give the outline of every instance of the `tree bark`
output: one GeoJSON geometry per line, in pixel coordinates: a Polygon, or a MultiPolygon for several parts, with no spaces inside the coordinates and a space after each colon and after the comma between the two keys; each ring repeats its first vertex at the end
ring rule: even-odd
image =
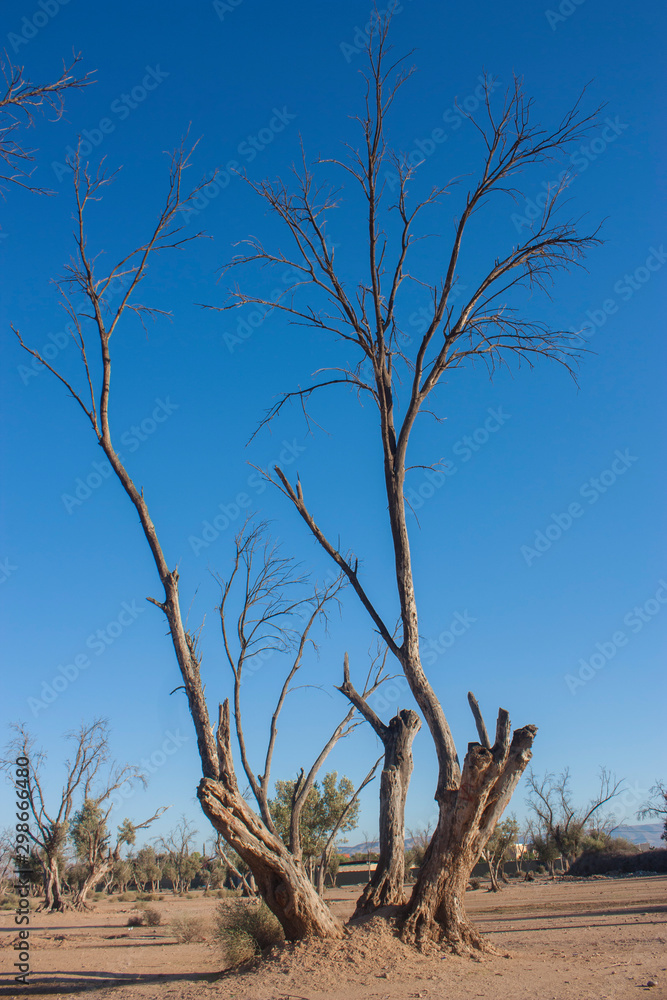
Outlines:
{"type": "Polygon", "coordinates": [[[405,901],[404,887],[405,873],[405,829],[404,822],[406,798],[413,768],[412,741],[422,725],[419,716],[413,710],[403,709],[384,728],[385,758],[380,787],[379,838],[379,859],[369,882],[358,900],[353,918],[366,914],[380,907],[391,905],[402,905],[405,901]]]}
{"type": "Polygon", "coordinates": [[[44,902],[37,910],[44,912],[65,912],[67,905],[63,897],[58,867],[57,858],[55,857],[49,857],[44,865],[44,893],[45,897],[44,902]]]}
{"type": "Polygon", "coordinates": [[[405,901],[404,889],[405,871],[405,831],[404,820],[406,799],[413,767],[412,743],[422,724],[416,712],[408,709],[402,710],[385,725],[351,683],[347,652],[344,659],[344,683],[339,689],[368,721],[382,741],[385,749],[385,757],[380,787],[379,834],[379,859],[375,869],[357,903],[353,919],[386,905],[402,905],[405,901]]]}
{"type": "Polygon", "coordinates": [[[472,950],[490,951],[494,950],[469,921],[464,908],[465,893],[471,872],[512,794],[530,758],[536,727],[531,725],[516,730],[510,743],[508,714],[502,710],[499,714],[496,741],[491,750],[477,743],[470,744],[464,762],[459,787],[446,792],[441,798],[438,824],[428,848],[408,906],[402,930],[403,940],[421,948],[429,942],[436,941],[457,954],[465,954],[472,950]]]}
{"type": "Polygon", "coordinates": [[[87,898],[89,893],[98,883],[102,881],[111,870],[113,865],[113,857],[93,866],[83,882],[74,894],[73,902],[73,906],[78,910],[88,909],[87,898]]]}
{"type": "Polygon", "coordinates": [[[231,752],[229,702],[221,706],[217,740],[219,767],[219,779],[202,778],[197,793],[204,812],[215,828],[234,849],[250,868],[262,896],[281,924],[288,940],[297,940],[308,937],[342,938],[342,925],[320,898],[300,862],[296,861],[280,839],[272,833],[244,800],[238,789],[231,752]]]}

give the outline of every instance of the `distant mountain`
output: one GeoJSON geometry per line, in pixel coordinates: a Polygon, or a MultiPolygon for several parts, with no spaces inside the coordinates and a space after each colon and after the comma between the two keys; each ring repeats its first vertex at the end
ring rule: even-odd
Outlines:
{"type": "MultiPolygon", "coordinates": [[[[648,824],[619,826],[612,834],[616,837],[623,837],[636,844],[647,843],[656,848],[666,848],[667,844],[661,838],[664,826],[660,823],[650,823],[648,824]]],[[[350,845],[341,846],[341,851],[345,854],[352,855],[369,851],[378,853],[379,849],[379,840],[350,845]]],[[[406,838],[405,844],[407,849],[414,845],[414,838],[406,838]]]]}
{"type": "Polygon", "coordinates": [[[663,831],[663,823],[649,823],[651,824],[631,825],[624,825],[620,826],[613,832],[613,836],[619,837],[623,837],[634,843],[648,843],[652,846],[658,848],[665,848],[667,845],[665,841],[661,840],[661,835],[663,831]]]}

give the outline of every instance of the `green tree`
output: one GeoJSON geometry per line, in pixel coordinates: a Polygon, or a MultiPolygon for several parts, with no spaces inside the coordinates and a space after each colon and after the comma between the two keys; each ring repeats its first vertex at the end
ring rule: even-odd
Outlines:
{"type": "Polygon", "coordinates": [[[154,892],[158,886],[162,872],[156,855],[155,850],[151,845],[140,849],[133,861],[133,869],[134,879],[138,889],[145,891],[148,883],[151,883],[151,888],[154,892]]]}
{"type": "MultiPolygon", "coordinates": [[[[326,774],[321,783],[316,781],[306,799],[300,820],[301,836],[304,862],[311,877],[316,860],[320,857],[326,845],[328,837],[356,791],[351,779],[344,776],[338,779],[338,773],[334,771],[326,774]]],[[[289,843],[292,803],[297,783],[293,780],[277,780],[275,797],[269,804],[276,830],[285,844],[289,843]]],[[[352,830],[356,826],[360,805],[355,801],[340,828],[341,832],[352,830]]]]}
{"type": "Polygon", "coordinates": [[[97,798],[86,798],[82,806],[73,817],[70,832],[70,837],[78,860],[86,866],[86,877],[74,896],[74,905],[79,909],[85,908],[88,893],[112,872],[114,864],[121,860],[121,849],[123,845],[134,845],[136,838],[136,831],[147,827],[165,811],[161,807],[151,818],[135,826],[127,817],[118,828],[115,846],[111,848],[111,835],[107,823],[112,807],[106,805],[107,792],[97,798]]]}

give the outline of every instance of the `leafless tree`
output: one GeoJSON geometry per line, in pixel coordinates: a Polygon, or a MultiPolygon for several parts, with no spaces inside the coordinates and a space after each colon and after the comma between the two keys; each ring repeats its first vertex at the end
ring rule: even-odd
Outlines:
{"type": "Polygon", "coordinates": [[[638,819],[645,819],[650,817],[654,817],[660,820],[664,823],[664,829],[660,839],[667,840],[667,783],[663,781],[658,780],[649,790],[650,797],[637,813],[638,819]]]}
{"type": "MultiPolygon", "coordinates": [[[[299,860],[296,841],[292,852],[250,807],[238,787],[232,753],[229,700],[219,706],[217,730],[212,727],[201,676],[197,634],[188,629],[181,610],[178,569],[170,569],[143,493],[136,485],[116,451],[109,416],[112,362],[111,339],[123,318],[132,313],[143,323],[165,313],[135,301],[137,290],[155,256],[164,251],[180,249],[203,233],[184,234],[182,220],[190,202],[211,179],[206,179],[186,192],[183,177],[193,153],[183,145],[172,155],[166,198],[148,239],[100,276],[99,257],[88,249],[87,213],[111,179],[101,167],[93,174],[77,152],[72,163],[76,209],[75,250],[59,287],[71,322],[71,332],[81,359],[80,389],[24,341],[19,331],[14,329],[22,347],[58,379],[79,406],[136,512],[151,552],[164,593],[160,598],[147,598],[165,614],[195,729],[203,776],[197,791],[204,813],[251,870],[261,894],[281,922],[288,940],[310,936],[341,937],[342,925],[321,900],[299,860]],[[111,309],[108,302],[110,285],[119,278],[124,281],[124,291],[119,303],[111,309]],[[70,297],[73,289],[88,303],[88,309],[78,310],[70,297]],[[100,353],[101,373],[92,361],[93,350],[100,353]]],[[[299,778],[299,796],[317,772],[317,760],[310,773],[299,778]]],[[[343,734],[352,715],[332,735],[333,742],[343,734]]]]}
{"type": "Polygon", "coordinates": [[[528,776],[529,797],[528,802],[537,820],[537,834],[547,846],[552,842],[569,868],[581,850],[582,842],[587,833],[608,835],[614,827],[613,817],[603,817],[598,811],[622,792],[623,779],[618,780],[606,768],[601,768],[599,778],[599,789],[586,806],[577,808],[574,804],[570,784],[569,768],[558,775],[548,773],[541,779],[531,771],[528,776]]]}
{"type": "MultiPolygon", "coordinates": [[[[344,661],[344,681],[340,689],[372,727],[385,747],[383,771],[381,777],[379,821],[379,861],[356,906],[354,917],[360,916],[382,906],[403,904],[405,900],[404,886],[405,876],[405,805],[413,766],[412,743],[422,724],[417,713],[410,709],[402,709],[386,724],[382,722],[365,697],[359,694],[351,682],[347,652],[344,661]]],[[[388,651],[385,646],[384,658],[388,651]]]]}
{"type": "MultiPolygon", "coordinates": [[[[249,520],[235,538],[235,555],[228,580],[221,580],[221,601],[219,609],[225,654],[233,676],[234,688],[234,720],[243,769],[258,806],[261,819],[268,835],[277,839],[278,834],[270,808],[271,771],[281,713],[303,663],[306,646],[313,645],[312,630],[317,621],[327,623],[330,605],[337,601],[344,579],[341,574],[326,586],[316,587],[306,596],[301,596],[308,580],[299,573],[292,560],[284,558],[269,537],[266,523],[253,524],[249,520]],[[243,728],[241,694],[244,679],[265,656],[275,652],[287,654],[289,665],[279,691],[268,729],[268,741],[261,774],[257,774],[250,764],[243,728]],[[230,611],[236,589],[241,594],[236,613],[230,611]]],[[[303,857],[301,827],[303,811],[320,769],[338,741],[349,735],[358,724],[354,705],[332,730],[307,772],[302,768],[295,783],[292,799],[287,847],[295,864],[301,868],[303,857]]],[[[258,870],[266,864],[263,853],[256,854],[252,861],[253,846],[248,838],[243,851],[235,848],[248,864],[261,887],[258,870]]],[[[364,689],[364,695],[372,693],[383,681],[383,665],[371,664],[364,689]]],[[[355,793],[354,800],[371,777],[371,773],[355,793]]]]}
{"type": "Polygon", "coordinates": [[[577,103],[552,130],[534,124],[534,109],[517,78],[497,107],[490,79],[477,118],[460,109],[479,133],[482,160],[478,178],[467,191],[448,254],[439,256],[440,278],[434,282],[419,276],[412,267],[416,224],[450,187],[441,183],[414,206],[408,192],[418,166],[392,150],[386,141],[386,118],[411,72],[389,56],[389,16],[377,16],[368,46],[365,107],[358,119],[362,136],[360,148],[347,147],[346,159],[320,158],[311,169],[304,156],[289,181],[247,182],[283,225],[291,250],[267,248],[256,238],[244,241],[249,249],[232,260],[230,268],[292,268],[299,278],[276,297],[251,293],[235,285],[223,310],[257,304],[340,344],[340,364],[320,370],[311,385],[286,392],[270,409],[262,424],[273,420],[292,399],[305,408],[314,392],[344,385],[376,408],[389,522],[393,544],[401,633],[396,640],[360,576],[358,559],[327,536],[307,502],[300,479],[293,486],[279,467],[267,474],[291,502],[315,538],[347,578],[384,642],[398,659],[433,738],[440,768],[436,793],[440,818],[406,912],[402,933],[405,942],[440,941],[459,953],[487,945],[466,918],[463,903],[468,877],[530,758],[536,727],[527,725],[511,734],[508,712],[500,709],[494,741],[471,743],[461,767],[445,712],[424,671],[419,651],[419,621],[411,559],[405,491],[411,435],[418,419],[433,405],[433,395],[446,372],[482,362],[491,373],[499,366],[551,358],[572,373],[580,351],[576,334],[524,316],[519,289],[546,290],[558,272],[580,264],[587,250],[599,242],[595,233],[582,236],[574,222],[560,220],[558,210],[567,179],[549,194],[542,215],[517,245],[504,249],[482,247],[488,257],[486,274],[461,300],[456,294],[463,248],[479,237],[470,232],[470,220],[498,193],[517,197],[516,176],[526,167],[556,159],[587,133],[598,113],[586,114],[577,103]],[[366,242],[366,269],[355,288],[344,278],[328,236],[340,192],[318,180],[320,166],[343,171],[360,193],[366,242]],[[403,332],[400,306],[405,286],[413,282],[428,290],[432,312],[426,332],[414,342],[403,332]],[[396,200],[390,205],[382,171],[390,168],[399,179],[396,200]]]}
{"type": "Polygon", "coordinates": [[[25,66],[14,66],[5,51],[4,58],[0,57],[0,69],[5,82],[0,87],[0,191],[4,185],[13,184],[41,194],[54,194],[51,190],[33,184],[30,179],[34,169],[35,150],[26,148],[22,140],[22,131],[35,125],[35,114],[53,111],[57,120],[63,115],[65,94],[69,91],[83,88],[94,82],[91,78],[92,74],[79,75],[77,68],[82,59],[81,55],[75,55],[69,65],[63,62],[63,70],[53,82],[33,83],[25,74],[25,66]]]}
{"type": "MultiPolygon", "coordinates": [[[[59,796],[49,796],[43,786],[43,766],[46,759],[45,751],[36,749],[35,740],[23,724],[14,724],[14,735],[9,744],[2,762],[3,768],[11,775],[11,764],[17,756],[28,758],[27,803],[34,822],[30,829],[30,835],[37,848],[44,875],[44,902],[40,908],[48,912],[63,911],[66,907],[61,885],[61,861],[66,845],[77,802],[84,803],[94,798],[94,790],[109,761],[108,722],[102,718],[89,725],[82,724],[78,730],[68,733],[65,738],[73,745],[73,755],[65,761],[66,779],[59,796]],[[49,798],[55,803],[54,808],[46,804],[49,798]]],[[[97,794],[100,801],[105,801],[123,782],[143,780],[139,770],[131,765],[112,767],[102,791],[97,794]]]]}
{"type": "Polygon", "coordinates": [[[5,827],[0,832],[0,896],[4,895],[7,891],[10,884],[14,879],[15,857],[15,834],[10,827],[5,827]]]}

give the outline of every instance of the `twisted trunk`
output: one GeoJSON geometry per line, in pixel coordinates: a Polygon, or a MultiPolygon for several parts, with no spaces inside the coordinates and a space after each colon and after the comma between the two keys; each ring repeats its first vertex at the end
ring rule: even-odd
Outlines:
{"type": "Polygon", "coordinates": [[[218,779],[202,778],[197,793],[204,812],[215,828],[234,849],[250,868],[263,898],[279,920],[288,940],[297,940],[307,937],[342,938],[342,925],[320,898],[300,862],[295,859],[279,838],[272,833],[248,805],[239,792],[231,753],[229,704],[226,700],[221,709],[217,740],[219,764],[219,775],[218,779]]]}
{"type": "Polygon", "coordinates": [[[64,901],[60,879],[57,858],[55,857],[48,857],[46,863],[43,864],[44,884],[44,893],[45,897],[44,902],[37,910],[47,912],[64,912],[67,908],[67,903],[64,901]]]}
{"type": "Polygon", "coordinates": [[[113,858],[109,858],[92,866],[87,876],[74,895],[73,903],[74,907],[78,910],[88,909],[87,898],[91,890],[100,882],[104,879],[111,870],[113,865],[113,858]]]}

